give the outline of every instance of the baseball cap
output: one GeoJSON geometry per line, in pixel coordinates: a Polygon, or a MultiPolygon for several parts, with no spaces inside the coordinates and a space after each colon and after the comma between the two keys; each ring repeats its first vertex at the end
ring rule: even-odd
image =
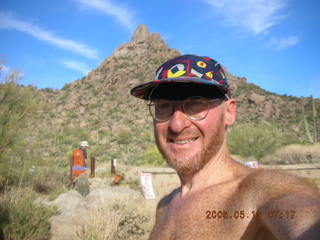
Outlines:
{"type": "Polygon", "coordinates": [[[89,147],[89,143],[86,141],[81,141],[80,144],[81,147],[89,147]]]}
{"type": "Polygon", "coordinates": [[[225,73],[221,65],[216,61],[208,57],[192,55],[182,55],[166,62],[159,67],[156,71],[155,80],[140,84],[132,88],[130,92],[133,96],[146,100],[151,99],[155,89],[165,89],[161,94],[171,95],[173,96],[182,94],[185,89],[191,89],[203,92],[209,92],[213,93],[217,92],[228,98],[231,98],[231,90],[225,73]]]}

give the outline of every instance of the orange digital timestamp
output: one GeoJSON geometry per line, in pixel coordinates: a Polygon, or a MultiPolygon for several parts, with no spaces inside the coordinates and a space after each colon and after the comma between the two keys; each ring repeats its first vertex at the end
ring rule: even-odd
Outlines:
{"type": "Polygon", "coordinates": [[[259,219],[263,217],[271,218],[276,219],[274,218],[281,219],[292,219],[296,216],[296,211],[294,210],[281,210],[283,211],[277,210],[262,211],[256,210],[252,211],[238,210],[234,211],[222,210],[207,210],[205,213],[207,219],[249,219],[253,218],[255,219],[259,219]]]}

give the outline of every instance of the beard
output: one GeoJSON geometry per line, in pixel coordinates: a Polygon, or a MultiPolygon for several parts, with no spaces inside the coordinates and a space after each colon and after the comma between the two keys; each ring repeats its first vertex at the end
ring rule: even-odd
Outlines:
{"type": "MultiPolygon", "coordinates": [[[[201,151],[193,155],[184,157],[183,159],[179,159],[175,157],[172,153],[165,150],[158,141],[158,137],[156,137],[156,141],[158,148],[160,152],[166,160],[167,163],[179,173],[186,174],[193,174],[197,172],[203,168],[219,151],[223,143],[224,139],[225,129],[223,125],[223,114],[220,119],[215,132],[211,136],[211,138],[207,144],[205,144],[201,151]]],[[[187,136],[192,134],[187,131],[182,134],[187,136]]]]}

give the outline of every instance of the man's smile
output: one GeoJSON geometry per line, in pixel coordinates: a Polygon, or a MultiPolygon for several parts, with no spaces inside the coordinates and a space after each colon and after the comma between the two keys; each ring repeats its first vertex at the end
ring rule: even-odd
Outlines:
{"type": "Polygon", "coordinates": [[[199,138],[197,137],[193,137],[195,138],[181,139],[169,139],[169,143],[173,143],[178,145],[182,145],[194,142],[199,138]]]}

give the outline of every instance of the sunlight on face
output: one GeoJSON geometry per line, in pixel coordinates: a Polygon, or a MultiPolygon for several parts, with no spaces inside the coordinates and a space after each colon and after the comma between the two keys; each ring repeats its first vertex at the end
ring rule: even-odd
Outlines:
{"type": "Polygon", "coordinates": [[[180,173],[189,172],[193,173],[198,171],[211,159],[216,155],[222,145],[225,136],[224,115],[224,108],[222,103],[211,108],[206,118],[199,121],[193,121],[189,119],[182,113],[175,113],[171,119],[165,122],[154,122],[156,141],[157,145],[160,151],[170,166],[177,170],[180,173]]]}

